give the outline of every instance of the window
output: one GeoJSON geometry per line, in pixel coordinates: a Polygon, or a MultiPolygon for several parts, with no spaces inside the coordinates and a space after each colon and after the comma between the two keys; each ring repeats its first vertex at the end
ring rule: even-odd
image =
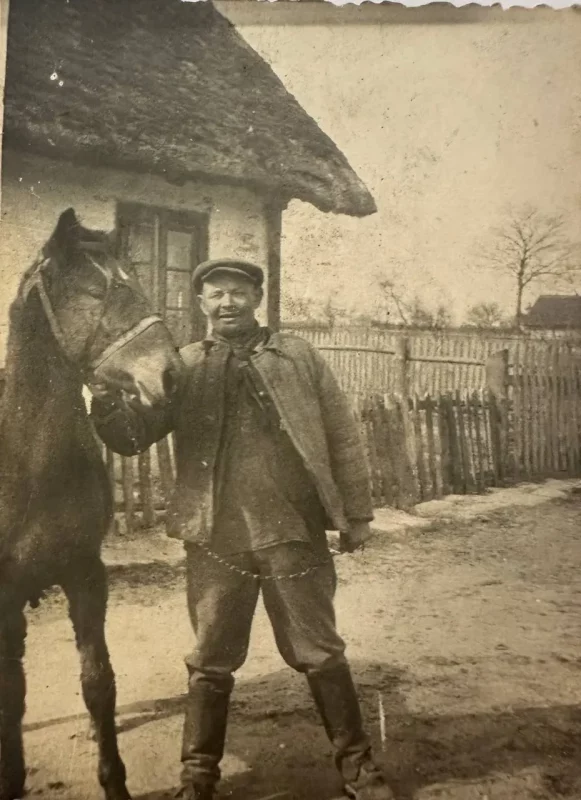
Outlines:
{"type": "Polygon", "coordinates": [[[191,283],[191,275],[194,268],[207,257],[207,242],[208,220],[206,215],[189,212],[173,211],[135,204],[118,204],[118,227],[122,254],[133,264],[139,279],[155,310],[163,316],[178,346],[202,339],[206,332],[206,321],[198,305],[191,283]]]}

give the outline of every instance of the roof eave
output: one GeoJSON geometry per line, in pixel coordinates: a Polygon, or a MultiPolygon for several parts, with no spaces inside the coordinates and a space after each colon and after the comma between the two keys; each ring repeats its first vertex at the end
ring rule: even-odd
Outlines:
{"type": "Polygon", "coordinates": [[[205,183],[238,186],[243,186],[259,193],[277,196],[284,207],[293,199],[309,203],[322,212],[361,218],[374,214],[378,210],[373,196],[360,180],[346,180],[347,186],[338,186],[338,182],[332,182],[329,188],[323,186],[311,191],[296,184],[287,178],[283,180],[271,179],[267,181],[251,176],[236,176],[211,170],[202,166],[194,170],[185,168],[179,164],[145,163],[140,158],[128,159],[120,155],[88,150],[77,150],[28,138],[4,128],[4,149],[30,153],[55,160],[97,168],[117,169],[132,173],[158,175],[171,183],[178,184],[203,179],[205,183]]]}

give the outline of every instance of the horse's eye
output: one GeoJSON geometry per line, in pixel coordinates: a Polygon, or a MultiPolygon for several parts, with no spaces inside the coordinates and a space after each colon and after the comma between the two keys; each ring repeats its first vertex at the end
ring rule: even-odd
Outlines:
{"type": "Polygon", "coordinates": [[[105,298],[105,293],[103,289],[95,286],[91,286],[86,289],[87,294],[95,299],[101,300],[105,298]]]}

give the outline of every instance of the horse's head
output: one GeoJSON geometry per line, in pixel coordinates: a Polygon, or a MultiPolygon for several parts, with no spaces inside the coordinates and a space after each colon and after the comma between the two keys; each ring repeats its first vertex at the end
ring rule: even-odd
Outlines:
{"type": "Polygon", "coordinates": [[[114,239],[106,233],[89,230],[81,226],[72,208],[62,213],[52,235],[44,247],[41,258],[28,272],[21,285],[20,293],[23,301],[32,289],[37,290],[53,335],[66,359],[75,365],[89,384],[105,384],[122,390],[145,406],[163,403],[176,388],[182,363],[167,329],[159,316],[153,314],[131,266],[122,263],[114,256],[114,239]]]}

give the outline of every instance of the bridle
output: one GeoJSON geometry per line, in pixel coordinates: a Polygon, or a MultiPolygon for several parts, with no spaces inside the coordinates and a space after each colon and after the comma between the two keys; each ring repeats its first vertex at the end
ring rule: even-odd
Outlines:
{"type": "MultiPolygon", "coordinates": [[[[22,296],[25,301],[31,290],[36,288],[45,315],[52,333],[67,361],[78,369],[80,357],[74,357],[70,352],[66,336],[53,309],[51,301],[45,286],[44,271],[51,261],[51,257],[41,257],[35,267],[33,272],[27,279],[22,288],[22,296]]],[[[102,275],[106,282],[106,289],[101,308],[99,319],[93,331],[84,346],[83,353],[90,353],[102,330],[104,320],[112,293],[116,286],[123,285],[111,272],[103,268],[92,256],[90,251],[101,251],[104,247],[99,243],[84,242],[80,244],[80,248],[93,267],[102,275]]],[[[112,342],[100,353],[88,362],[82,371],[87,375],[93,373],[113,355],[142,333],[153,325],[164,322],[159,314],[152,314],[142,319],[112,342]]]]}

